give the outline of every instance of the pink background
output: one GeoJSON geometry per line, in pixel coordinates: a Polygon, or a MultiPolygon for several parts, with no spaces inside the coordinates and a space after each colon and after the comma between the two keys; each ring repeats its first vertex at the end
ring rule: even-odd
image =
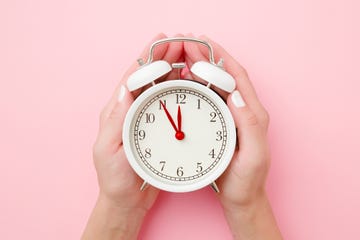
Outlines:
{"type": "MultiPolygon", "coordinates": [[[[272,150],[272,166],[268,180],[268,191],[278,223],[286,239],[357,239],[360,234],[359,220],[360,214],[360,106],[360,65],[359,2],[355,0],[247,1],[199,1],[189,0],[177,1],[157,0],[153,1],[47,0],[0,0],[0,7],[0,221],[0,239],[79,239],[95,201],[98,190],[95,170],[92,164],[91,148],[97,132],[98,115],[126,68],[135,60],[145,44],[159,31],[171,35],[182,33],[206,34],[220,43],[246,67],[261,99],[271,115],[270,139],[272,150]]],[[[162,193],[142,229],[142,239],[232,239],[220,206],[210,188],[187,194],[162,193]]]]}

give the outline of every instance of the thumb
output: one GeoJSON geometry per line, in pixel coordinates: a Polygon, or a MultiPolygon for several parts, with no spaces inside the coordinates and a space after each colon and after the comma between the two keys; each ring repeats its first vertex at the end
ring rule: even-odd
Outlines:
{"type": "Polygon", "coordinates": [[[133,101],[133,97],[128,90],[123,84],[120,88],[118,96],[117,101],[107,119],[105,120],[103,128],[100,130],[99,134],[98,141],[104,148],[109,149],[116,151],[122,143],[122,137],[123,125],[126,114],[130,106],[133,101]]]}

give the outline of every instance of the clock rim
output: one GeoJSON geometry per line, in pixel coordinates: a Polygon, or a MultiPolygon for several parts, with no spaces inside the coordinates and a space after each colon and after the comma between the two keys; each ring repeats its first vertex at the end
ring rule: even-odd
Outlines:
{"type": "Polygon", "coordinates": [[[236,140],[236,129],[233,117],[226,103],[216,92],[200,83],[191,80],[181,79],[170,80],[156,84],[146,90],[138,96],[130,107],[126,115],[123,126],[123,135],[122,133],[124,151],[129,163],[138,176],[151,185],[162,190],[170,192],[189,192],[197,190],[209,185],[221,176],[231,162],[235,150],[236,140]],[[211,99],[217,106],[221,110],[228,129],[227,138],[228,143],[223,156],[219,161],[219,162],[210,173],[206,174],[197,181],[182,185],[167,183],[151,176],[151,173],[146,172],[140,164],[135,156],[136,153],[133,152],[130,139],[132,135],[130,131],[132,122],[139,107],[146,99],[157,92],[167,88],[172,88],[175,87],[187,87],[198,91],[211,99]]]}

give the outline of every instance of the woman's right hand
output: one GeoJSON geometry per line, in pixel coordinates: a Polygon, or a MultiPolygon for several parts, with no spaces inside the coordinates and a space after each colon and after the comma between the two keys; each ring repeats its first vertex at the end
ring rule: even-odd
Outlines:
{"type": "MultiPolygon", "coordinates": [[[[234,92],[230,94],[218,90],[221,95],[227,99],[228,106],[232,114],[237,128],[238,142],[238,147],[228,168],[222,176],[217,181],[220,191],[219,198],[224,210],[225,215],[229,224],[235,239],[282,239],[271,210],[265,191],[265,184],[266,178],[270,164],[270,156],[267,138],[267,133],[269,122],[269,117],[267,112],[260,102],[244,68],[218,44],[210,39],[205,37],[199,37],[211,44],[214,50],[216,63],[221,57],[224,61],[224,69],[233,76],[236,81],[236,88],[234,92]]],[[[185,43],[184,46],[186,63],[191,67],[192,63],[202,60],[207,61],[208,57],[208,50],[192,43],[185,43]]],[[[187,76],[200,81],[194,76],[187,76]]]]}

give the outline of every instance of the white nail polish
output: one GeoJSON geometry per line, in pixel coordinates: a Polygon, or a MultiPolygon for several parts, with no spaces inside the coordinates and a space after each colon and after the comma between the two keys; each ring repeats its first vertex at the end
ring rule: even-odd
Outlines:
{"type": "Polygon", "coordinates": [[[118,97],[118,102],[121,102],[123,99],[125,95],[126,91],[125,86],[121,85],[118,97]]]}
{"type": "Polygon", "coordinates": [[[237,108],[244,107],[246,105],[242,97],[239,92],[239,90],[238,92],[237,90],[233,92],[231,97],[232,101],[237,108]]]}

